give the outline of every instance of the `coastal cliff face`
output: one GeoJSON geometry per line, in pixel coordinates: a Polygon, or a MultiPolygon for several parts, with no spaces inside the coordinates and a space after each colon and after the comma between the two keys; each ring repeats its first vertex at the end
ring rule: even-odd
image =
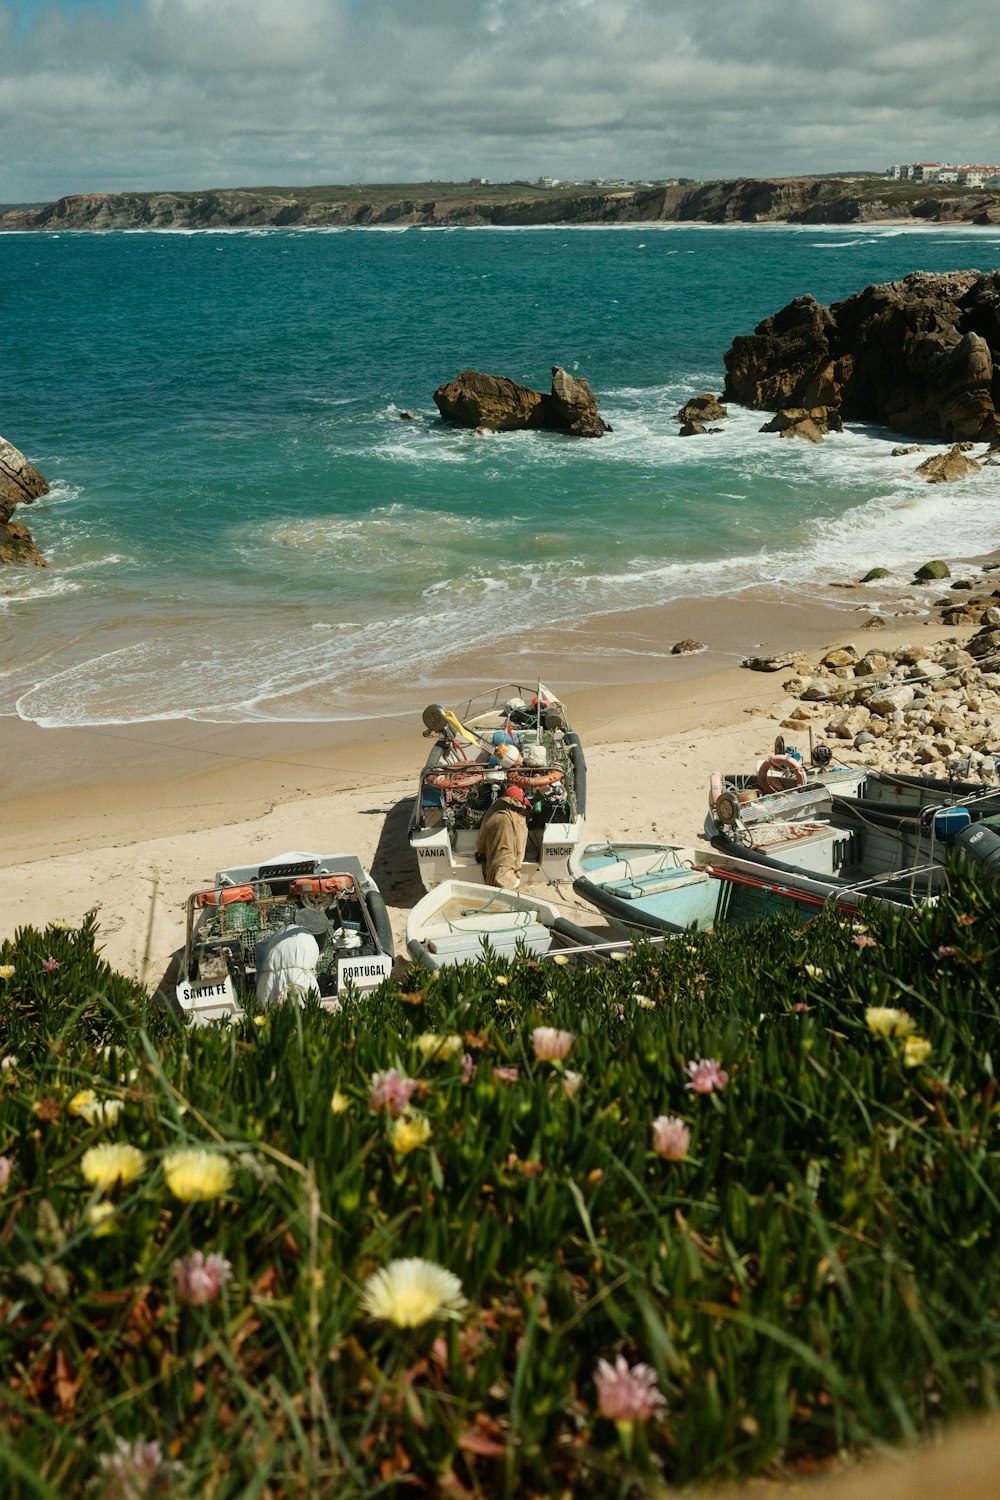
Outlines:
{"type": "Polygon", "coordinates": [[[540,189],[514,185],[475,188],[454,184],[425,184],[413,189],[383,188],[237,189],[199,192],[97,193],[68,196],[40,208],[12,209],[0,214],[0,231],[180,229],[204,229],[253,227],[494,226],[667,222],[847,224],[913,219],[927,222],[1000,223],[1000,194],[962,189],[947,197],[876,178],[727,179],[690,185],[670,184],[622,188],[540,189]]]}

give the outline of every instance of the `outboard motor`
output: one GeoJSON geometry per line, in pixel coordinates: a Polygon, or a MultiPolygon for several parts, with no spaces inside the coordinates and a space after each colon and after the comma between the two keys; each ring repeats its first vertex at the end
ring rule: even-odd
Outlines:
{"type": "Polygon", "coordinates": [[[990,819],[970,825],[957,835],[954,842],[955,846],[966,860],[978,867],[991,878],[1000,878],[1000,832],[991,825],[998,820],[990,819]]]}

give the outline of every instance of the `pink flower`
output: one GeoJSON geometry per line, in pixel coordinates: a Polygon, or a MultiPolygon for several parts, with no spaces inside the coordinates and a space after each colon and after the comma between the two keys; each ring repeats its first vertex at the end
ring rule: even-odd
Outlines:
{"type": "Polygon", "coordinates": [[[653,1137],[652,1144],[654,1152],[668,1160],[681,1161],[687,1156],[690,1144],[690,1130],[679,1118],[662,1115],[654,1120],[652,1127],[653,1137]]]}
{"type": "Polygon", "coordinates": [[[131,1443],[122,1438],[116,1438],[114,1453],[100,1455],[99,1462],[101,1472],[98,1492],[101,1500],[145,1500],[149,1497],[168,1494],[175,1476],[180,1474],[183,1466],[163,1458],[160,1442],[153,1440],[141,1440],[131,1443]]]}
{"type": "Polygon", "coordinates": [[[707,1094],[725,1087],[729,1080],[729,1074],[722,1069],[717,1059],[702,1059],[696,1062],[692,1061],[686,1065],[690,1081],[686,1084],[687,1089],[698,1093],[707,1094]]]}
{"type": "Polygon", "coordinates": [[[808,1003],[799,1001],[801,1002],[795,1002],[793,1006],[793,1011],[799,1013],[808,1013],[811,1009],[808,1003]]]}
{"type": "Polygon", "coordinates": [[[511,1066],[497,1066],[493,1068],[493,1077],[498,1081],[508,1083],[513,1083],[518,1081],[519,1077],[519,1068],[511,1066]]]}
{"type": "Polygon", "coordinates": [[[387,1108],[394,1119],[400,1117],[409,1105],[410,1099],[416,1087],[416,1082],[405,1078],[394,1068],[383,1072],[373,1074],[370,1101],[371,1108],[376,1111],[382,1108],[387,1108]]]}
{"type": "Polygon", "coordinates": [[[463,1053],[462,1064],[461,1082],[464,1086],[469,1083],[475,1071],[476,1066],[471,1053],[467,1051],[463,1053]]]}
{"type": "Polygon", "coordinates": [[[937,949],[937,956],[944,958],[948,958],[956,956],[957,950],[954,946],[948,945],[940,945],[937,949]]]}
{"type": "Polygon", "coordinates": [[[13,1171],[14,1165],[13,1159],[3,1154],[0,1158],[0,1191],[5,1191],[10,1182],[13,1171]]]}
{"type": "Polygon", "coordinates": [[[184,1258],[175,1260],[172,1267],[178,1300],[193,1306],[201,1306],[216,1301],[232,1277],[232,1267],[228,1260],[216,1253],[210,1253],[207,1257],[199,1250],[184,1258]]]}
{"type": "Polygon", "coordinates": [[[852,943],[859,948],[873,948],[877,946],[876,940],[867,934],[857,934],[852,937],[852,943]]]}
{"type": "Polygon", "coordinates": [[[657,1385],[656,1372],[642,1362],[630,1368],[623,1355],[619,1354],[613,1366],[603,1359],[598,1361],[593,1377],[597,1393],[600,1414],[616,1422],[630,1423],[665,1413],[667,1404],[657,1385]]]}
{"type": "Polygon", "coordinates": [[[46,971],[51,972],[58,970],[60,966],[59,961],[55,959],[53,955],[49,955],[44,962],[43,967],[46,971]]]}
{"type": "Polygon", "coordinates": [[[536,1059],[540,1061],[562,1061],[568,1054],[574,1039],[573,1033],[551,1027],[536,1027],[531,1034],[536,1059]]]}

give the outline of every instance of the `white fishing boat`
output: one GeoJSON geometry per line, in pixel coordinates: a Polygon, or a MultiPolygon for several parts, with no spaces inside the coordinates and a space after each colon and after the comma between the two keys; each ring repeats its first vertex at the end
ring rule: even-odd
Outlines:
{"type": "Polygon", "coordinates": [[[430,970],[481,960],[488,954],[510,958],[522,957],[536,961],[562,956],[591,962],[603,939],[565,917],[554,904],[529,892],[505,890],[467,881],[452,879],[438,883],[412,908],[407,921],[407,950],[414,962],[430,970]]]}
{"type": "Polygon", "coordinates": [[[394,948],[388,913],[376,883],[355,855],[289,852],[255,864],[240,865],[217,871],[212,887],[196,891],[188,897],[185,944],[177,959],[176,999],[181,1012],[199,1024],[241,1014],[245,1000],[256,992],[257,968],[262,946],[310,907],[323,913],[329,925],[315,975],[322,1004],[351,987],[362,992],[376,988],[391,972],[394,948]]]}
{"type": "Polygon", "coordinates": [[[483,872],[475,857],[478,828],[495,801],[509,787],[519,787],[529,802],[527,846],[521,872],[522,885],[567,878],[572,855],[580,840],[585,817],[586,767],[579,736],[570,728],[562,703],[540,684],[531,689],[509,683],[480,694],[452,709],[433,703],[423,712],[424,734],[433,741],[421,773],[408,834],[424,887],[429,890],[446,880],[483,881],[483,872]]]}

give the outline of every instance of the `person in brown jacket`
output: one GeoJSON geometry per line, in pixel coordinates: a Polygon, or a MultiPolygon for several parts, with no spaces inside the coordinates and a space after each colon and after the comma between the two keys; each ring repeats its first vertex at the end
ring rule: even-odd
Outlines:
{"type": "Polygon", "coordinates": [[[520,872],[526,849],[530,806],[520,786],[508,786],[503,794],[496,799],[484,818],[479,830],[476,847],[477,857],[484,866],[484,883],[507,889],[516,889],[520,883],[520,872]]]}

